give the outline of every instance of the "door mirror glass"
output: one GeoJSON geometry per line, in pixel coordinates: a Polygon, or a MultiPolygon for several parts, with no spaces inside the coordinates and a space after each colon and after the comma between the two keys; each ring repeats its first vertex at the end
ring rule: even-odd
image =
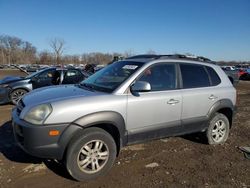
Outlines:
{"type": "Polygon", "coordinates": [[[151,86],[148,82],[144,81],[136,81],[131,87],[131,92],[147,92],[151,91],[151,86]]]}

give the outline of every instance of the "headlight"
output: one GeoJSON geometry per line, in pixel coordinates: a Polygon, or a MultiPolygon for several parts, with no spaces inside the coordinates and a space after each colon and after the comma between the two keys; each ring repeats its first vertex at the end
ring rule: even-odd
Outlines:
{"type": "Polygon", "coordinates": [[[40,125],[44,123],[44,122],[51,113],[52,112],[52,108],[50,104],[43,104],[38,106],[37,106],[33,108],[24,116],[24,120],[28,122],[33,124],[37,124],[40,125]]]}

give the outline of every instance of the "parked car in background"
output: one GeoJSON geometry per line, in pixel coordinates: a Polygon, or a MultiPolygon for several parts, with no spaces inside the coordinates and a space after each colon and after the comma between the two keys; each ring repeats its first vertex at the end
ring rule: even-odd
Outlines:
{"type": "Polygon", "coordinates": [[[250,68],[247,68],[243,70],[242,71],[240,78],[242,80],[248,80],[249,82],[250,78],[250,68]]]}
{"type": "Polygon", "coordinates": [[[96,65],[94,64],[88,64],[86,65],[84,70],[87,72],[91,73],[92,75],[95,71],[95,69],[96,65]]]}
{"type": "Polygon", "coordinates": [[[94,69],[95,73],[96,72],[104,68],[106,66],[104,65],[97,65],[94,69]]]}
{"type": "Polygon", "coordinates": [[[221,67],[227,75],[233,85],[234,85],[238,84],[240,75],[239,74],[239,70],[238,70],[233,66],[221,66],[221,67]]]}
{"type": "Polygon", "coordinates": [[[86,72],[79,69],[69,69],[51,68],[47,68],[36,72],[35,72],[25,77],[5,77],[4,79],[0,80],[0,104],[11,102],[15,104],[28,92],[34,89],[35,89],[47,86],[66,84],[76,84],[82,81],[90,75],[86,72]]]}
{"type": "Polygon", "coordinates": [[[236,68],[235,66],[221,66],[223,70],[229,70],[233,71],[237,69],[236,68]]]}

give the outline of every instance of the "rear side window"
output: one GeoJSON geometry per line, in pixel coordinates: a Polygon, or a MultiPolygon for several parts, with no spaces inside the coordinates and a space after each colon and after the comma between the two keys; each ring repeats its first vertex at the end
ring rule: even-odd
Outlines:
{"type": "Polygon", "coordinates": [[[220,78],[213,68],[209,67],[206,67],[207,70],[209,74],[211,81],[211,85],[214,86],[219,85],[221,82],[220,78]]]}
{"type": "Polygon", "coordinates": [[[69,70],[67,71],[65,76],[68,77],[72,77],[81,75],[81,73],[77,70],[69,70]]]}
{"type": "Polygon", "coordinates": [[[180,64],[180,67],[182,76],[183,84],[183,88],[191,88],[206,87],[210,86],[209,76],[208,76],[207,72],[204,67],[205,66],[190,64],[180,64]]]}
{"type": "Polygon", "coordinates": [[[62,84],[74,84],[80,82],[82,79],[82,75],[79,70],[67,70],[64,76],[64,78],[62,84]]]}

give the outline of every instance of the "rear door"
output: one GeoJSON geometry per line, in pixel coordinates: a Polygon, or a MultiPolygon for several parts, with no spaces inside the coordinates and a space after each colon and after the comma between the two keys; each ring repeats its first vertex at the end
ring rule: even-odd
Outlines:
{"type": "Polygon", "coordinates": [[[219,96],[216,89],[213,85],[218,85],[220,81],[219,77],[214,77],[214,84],[212,82],[209,72],[214,70],[213,69],[202,65],[192,64],[188,63],[180,64],[180,70],[183,84],[181,92],[183,100],[183,106],[181,115],[182,123],[184,127],[185,131],[190,132],[199,131],[206,126],[207,115],[209,110],[212,106],[215,103],[219,100],[219,96]]]}
{"type": "Polygon", "coordinates": [[[129,132],[129,137],[128,138],[130,143],[136,142],[140,140],[145,140],[155,138],[163,137],[173,133],[180,127],[180,123],[182,102],[181,92],[176,88],[178,87],[176,65],[168,63],[160,63],[162,64],[157,64],[145,70],[142,76],[141,76],[136,80],[141,81],[145,81],[151,84],[151,92],[142,92],[135,94],[130,93],[128,96],[127,117],[127,128],[129,132]]]}

